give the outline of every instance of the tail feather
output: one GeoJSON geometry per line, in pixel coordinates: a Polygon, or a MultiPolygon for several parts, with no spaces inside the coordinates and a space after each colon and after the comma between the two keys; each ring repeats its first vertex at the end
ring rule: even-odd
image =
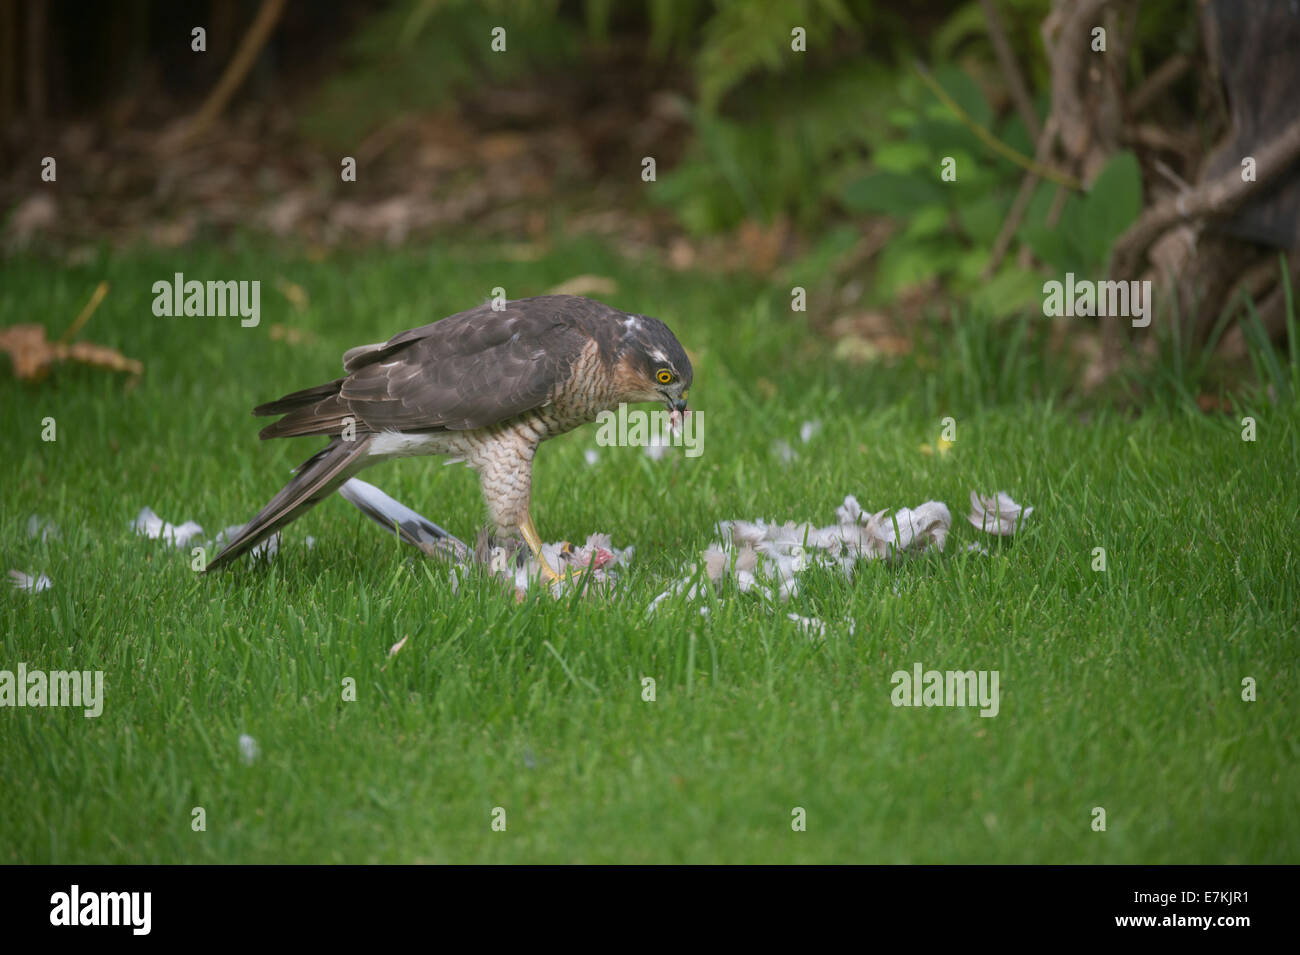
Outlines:
{"type": "Polygon", "coordinates": [[[326,399],[314,405],[295,410],[260,430],[259,437],[264,440],[274,438],[318,435],[339,436],[350,421],[355,429],[358,417],[337,397],[326,399]]]}
{"type": "Polygon", "coordinates": [[[327,435],[336,436],[342,433],[350,419],[355,426],[356,415],[339,394],[344,379],[337,380],[292,393],[274,401],[257,406],[253,411],[254,416],[284,415],[279,420],[263,428],[258,435],[263,439],[312,435],[327,435]]]}
{"type": "Polygon", "coordinates": [[[354,441],[336,439],[302,465],[293,479],[237,533],[207,566],[206,571],[212,571],[228,564],[301,515],[332,493],[353,475],[365,467],[372,437],[367,435],[354,441]]]}
{"type": "Polygon", "coordinates": [[[277,400],[265,403],[254,408],[252,413],[256,416],[267,416],[284,414],[331,397],[338,394],[345,379],[341,378],[330,382],[295,392],[284,396],[277,400]]]}

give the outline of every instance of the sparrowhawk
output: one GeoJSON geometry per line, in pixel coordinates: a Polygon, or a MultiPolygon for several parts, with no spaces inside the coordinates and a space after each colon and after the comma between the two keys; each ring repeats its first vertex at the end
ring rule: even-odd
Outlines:
{"type": "Polygon", "coordinates": [[[254,408],[253,415],[283,415],[260,432],[261,439],[320,434],[331,442],[297,469],[296,475],[208,564],[209,571],[227,564],[331,494],[358,471],[386,459],[422,455],[443,455],[466,462],[478,473],[491,524],[500,535],[520,535],[551,580],[558,576],[541,554],[541,541],[530,514],[533,455],[542,441],[571,430],[624,403],[663,402],[675,421],[684,414],[694,370],[683,348],[669,328],[658,319],[623,312],[589,299],[564,294],[509,301],[497,309],[487,304],[399,334],[385,342],[353,348],[342,356],[346,376],[254,408]]]}

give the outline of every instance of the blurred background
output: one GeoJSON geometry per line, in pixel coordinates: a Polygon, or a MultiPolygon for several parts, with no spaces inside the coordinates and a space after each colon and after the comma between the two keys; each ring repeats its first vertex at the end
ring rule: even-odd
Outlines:
{"type": "MultiPolygon", "coordinates": [[[[1077,0],[788,0],[315,0],[117,0],[0,0],[0,240],[6,262],[20,255],[53,256],[74,265],[113,249],[219,244],[260,235],[309,258],[343,249],[445,241],[496,242],[503,258],[536,259],[570,237],[594,236],[621,255],[673,269],[754,276],[786,307],[796,286],[806,290],[806,331],[841,362],[866,366],[942,346],[962,317],[980,317],[993,347],[1050,349],[1081,394],[1105,388],[1132,399],[1143,372],[1167,372],[1206,411],[1217,409],[1222,389],[1260,372],[1262,355],[1287,338],[1289,286],[1296,279],[1300,78],[1300,13],[1292,0],[1077,0]],[[1042,314],[1044,281],[1077,277],[1151,279],[1160,285],[1155,325],[1144,334],[1117,320],[1023,321],[1042,314]],[[57,181],[42,180],[46,156],[57,161],[57,181]],[[355,160],[355,181],[344,181],[345,159],[355,160]],[[951,158],[955,182],[940,175],[951,158]]],[[[568,290],[600,297],[611,291],[599,276],[585,276],[568,290]]]]}

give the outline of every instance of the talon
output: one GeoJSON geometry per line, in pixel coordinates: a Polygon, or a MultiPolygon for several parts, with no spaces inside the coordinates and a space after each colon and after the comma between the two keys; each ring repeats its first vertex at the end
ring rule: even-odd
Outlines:
{"type": "Polygon", "coordinates": [[[542,551],[542,541],[529,514],[523,524],[518,525],[520,533],[533,555],[540,565],[542,574],[549,584],[565,580],[565,576],[557,573],[547,560],[542,551]]]}

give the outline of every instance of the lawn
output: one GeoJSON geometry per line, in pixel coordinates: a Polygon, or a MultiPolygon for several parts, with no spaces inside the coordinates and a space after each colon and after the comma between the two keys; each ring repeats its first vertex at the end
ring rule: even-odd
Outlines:
{"type": "MultiPolygon", "coordinates": [[[[38,386],[16,383],[3,362],[2,567],[49,574],[54,586],[39,595],[7,589],[0,601],[0,668],[103,670],[106,696],[101,717],[55,708],[0,709],[0,861],[45,863],[282,862],[788,862],[1227,863],[1300,861],[1296,701],[1300,586],[1300,408],[1258,397],[1241,413],[1203,415],[1172,397],[1123,410],[1067,397],[1039,324],[995,327],[975,317],[891,367],[842,363],[789,307],[789,288],[626,262],[598,243],[558,241],[529,262],[482,242],[320,258],[258,245],[96,254],[76,266],[30,256],[0,266],[0,325],[41,320],[58,336],[103,278],[112,289],[81,335],[145,362],[138,387],[105,370],[69,366],[38,386]],[[483,302],[497,285],[519,298],[588,272],[618,281],[609,303],[665,319],[693,355],[692,403],[704,416],[703,455],[652,460],[636,448],[595,448],[594,426],[546,444],[538,455],[533,512],[544,538],[578,540],[599,529],[638,552],[613,594],[556,601],[536,592],[521,603],[493,580],[471,579],[454,594],[443,570],[388,537],[337,496],[288,529],[278,557],[213,576],[194,574],[188,553],[133,534],[128,525],[146,504],[167,521],[198,520],[209,534],[250,517],[320,442],[258,442],[251,406],[337,375],[342,351],[483,302]],[[847,493],[872,511],[943,500],[956,518],[945,553],[861,565],[851,580],[815,573],[785,608],[745,593],[647,606],[700,554],[721,518],[830,521],[847,493]],[[262,280],[262,319],[154,317],[151,285],[178,272],[188,277],[262,280]],[[893,707],[890,674],[914,667],[1000,672],[1000,710],[893,707]],[[991,542],[964,521],[970,490],[1005,490],[1035,509],[1017,536],[970,555],[967,544],[991,542]],[[786,617],[788,610],[827,621],[825,639],[813,640],[786,617]],[[33,512],[54,520],[61,536],[43,541],[26,533],[33,512]],[[957,439],[947,453],[924,453],[950,415],[957,439]],[[310,297],[296,306],[276,286],[292,282],[310,297]],[[257,740],[257,759],[240,759],[243,734],[257,740]],[[1256,418],[1257,441],[1242,440],[1243,415],[1256,418]],[[57,441],[41,441],[44,418],[56,419],[57,441]],[[815,419],[822,429],[805,444],[800,425],[815,419]],[[791,829],[795,807],[806,810],[806,831],[791,829]]],[[[364,477],[469,540],[483,512],[473,473],[432,459],[386,463],[364,477]]]]}

